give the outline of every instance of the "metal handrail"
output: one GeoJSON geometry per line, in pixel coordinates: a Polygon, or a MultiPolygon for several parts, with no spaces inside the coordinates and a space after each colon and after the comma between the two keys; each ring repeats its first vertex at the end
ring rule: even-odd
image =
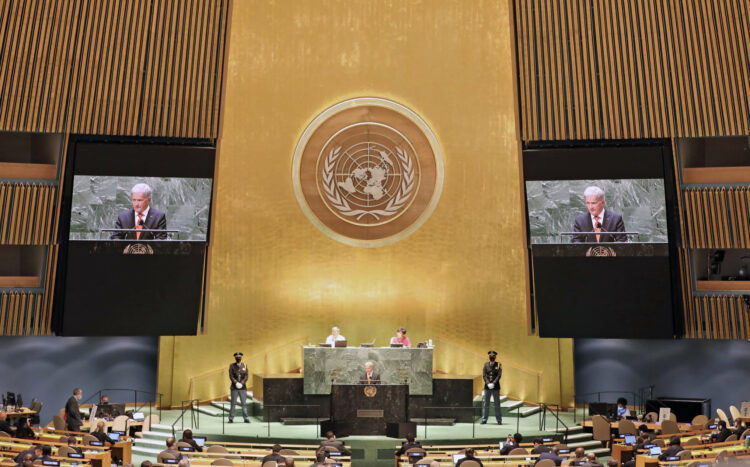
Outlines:
{"type": "MultiPolygon", "coordinates": [[[[191,400],[185,400],[181,401],[182,412],[172,425],[172,436],[175,437],[175,427],[179,421],[184,421],[184,416],[189,409],[191,413],[191,428],[199,428],[199,420],[200,412],[195,410],[194,407],[199,403],[199,399],[193,399],[191,400]],[[185,405],[186,401],[188,404],[187,408],[185,405]],[[196,413],[198,414],[196,418],[196,413]]],[[[183,431],[185,427],[184,422],[180,424],[183,431]]]]}
{"type": "Polygon", "coordinates": [[[564,435],[564,443],[567,444],[568,432],[568,426],[560,419],[558,414],[560,410],[559,404],[554,404],[540,403],[539,406],[541,407],[540,416],[540,422],[539,427],[540,431],[546,430],[546,415],[548,411],[555,417],[556,421],[556,427],[555,432],[559,434],[559,425],[562,424],[565,429],[564,435]],[[550,407],[554,407],[558,410],[555,411],[551,410],[550,407]]]}

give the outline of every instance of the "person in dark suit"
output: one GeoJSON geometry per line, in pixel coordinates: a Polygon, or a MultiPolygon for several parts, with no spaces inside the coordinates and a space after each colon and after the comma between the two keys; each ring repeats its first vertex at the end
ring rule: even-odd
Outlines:
{"type": "Polygon", "coordinates": [[[32,439],[36,438],[36,434],[29,425],[26,417],[20,417],[17,422],[16,429],[14,435],[15,438],[24,439],[32,439]]]}
{"type": "Polygon", "coordinates": [[[77,446],[77,442],[75,437],[73,436],[72,436],[67,438],[67,446],[73,450],[75,452],[82,455],[82,451],[81,447],[77,446]]]}
{"type": "Polygon", "coordinates": [[[7,421],[7,413],[3,411],[4,412],[0,412],[0,431],[7,433],[12,436],[14,429],[11,424],[7,421]]]}
{"type": "Polygon", "coordinates": [[[360,384],[381,384],[380,378],[380,374],[374,373],[374,366],[373,362],[369,361],[365,363],[365,373],[362,374],[360,378],[360,384]]]}
{"type": "Polygon", "coordinates": [[[484,397],[481,424],[486,424],[489,414],[490,398],[494,398],[495,408],[495,417],[498,424],[502,424],[502,410],[500,404],[500,389],[499,380],[502,374],[502,365],[496,361],[497,352],[491,349],[488,353],[489,361],[484,364],[483,371],[484,389],[483,393],[484,397]]]}
{"type": "Polygon", "coordinates": [[[604,210],[605,203],[604,192],[601,188],[594,186],[589,186],[584,192],[584,197],[588,212],[580,214],[575,218],[574,229],[575,232],[591,232],[590,234],[574,235],[570,241],[574,243],[622,242],[627,242],[627,235],[622,234],[618,235],[603,235],[602,232],[625,232],[626,230],[621,215],[609,210],[604,210]]]}
{"type": "Polygon", "coordinates": [[[711,441],[719,443],[724,442],[727,438],[733,434],[731,430],[729,430],[725,421],[721,420],[718,423],[719,432],[711,436],[711,441]]]}
{"type": "Polygon", "coordinates": [[[263,457],[262,462],[261,460],[261,465],[265,463],[270,461],[275,462],[280,465],[285,465],[286,461],[284,457],[279,454],[282,448],[279,444],[272,445],[272,453],[263,457]]]}
{"type": "Polygon", "coordinates": [[[559,446],[555,445],[551,449],[550,451],[541,453],[535,463],[535,466],[539,462],[545,459],[550,459],[554,461],[556,466],[560,466],[564,459],[558,455],[559,450],[559,446]]]}
{"type": "Polygon", "coordinates": [[[181,459],[182,454],[176,447],[176,442],[175,438],[170,436],[166,439],[165,443],[167,449],[159,453],[159,457],[163,454],[168,454],[174,457],[174,459],[181,459]]]}
{"type": "Polygon", "coordinates": [[[34,465],[33,463],[35,459],[31,453],[25,452],[25,453],[18,461],[18,463],[16,467],[33,467],[34,465]]]}
{"type": "Polygon", "coordinates": [[[322,441],[319,446],[321,448],[331,448],[336,451],[340,452],[344,455],[351,455],[351,452],[345,447],[345,443],[343,441],[337,440],[335,434],[331,431],[327,431],[326,436],[326,440],[322,441]]]}
{"type": "Polygon", "coordinates": [[[79,408],[79,401],[82,396],[82,389],[78,388],[74,388],[73,395],[68,400],[65,407],[66,421],[68,431],[79,432],[83,421],[79,408]]]}
{"type": "Polygon", "coordinates": [[[55,461],[52,457],[52,449],[50,445],[45,445],[43,446],[42,447],[42,455],[37,459],[43,461],[41,462],[48,461],[55,461]]]}
{"type": "Polygon", "coordinates": [[[467,448],[465,451],[465,457],[461,459],[456,463],[456,467],[460,466],[463,463],[467,461],[472,460],[476,462],[482,467],[483,467],[483,464],[476,456],[475,450],[472,448],[467,448]]]}
{"type": "Polygon", "coordinates": [[[533,441],[534,448],[531,450],[531,454],[541,454],[550,451],[550,447],[543,444],[543,440],[541,437],[536,437],[533,441]]]}
{"type": "Polygon", "coordinates": [[[505,444],[500,452],[501,455],[507,455],[514,449],[521,446],[520,445],[524,437],[519,433],[515,433],[512,437],[510,436],[507,437],[505,444]]]}
{"type": "Polygon", "coordinates": [[[678,453],[685,449],[680,444],[680,436],[674,436],[670,438],[669,448],[665,449],[659,457],[659,461],[664,461],[669,457],[677,456],[678,453]]]}
{"type": "MultiPolygon", "coordinates": [[[[137,229],[139,225],[142,229],[162,230],[167,230],[167,223],[165,213],[150,206],[152,190],[150,186],[144,183],[139,183],[134,186],[131,191],[133,209],[121,212],[118,217],[115,223],[115,229],[137,229]]],[[[115,239],[146,240],[156,239],[161,240],[167,239],[167,233],[143,232],[113,232],[110,238],[115,239]]]]}
{"type": "Polygon", "coordinates": [[[14,458],[14,462],[21,463],[26,455],[30,455],[32,462],[37,458],[42,455],[42,445],[36,445],[31,448],[27,450],[21,452],[14,458]]]}
{"type": "Polygon", "coordinates": [[[408,433],[406,436],[406,441],[403,442],[401,448],[395,452],[397,456],[405,454],[408,449],[415,448],[422,448],[421,443],[416,441],[414,434],[408,433]]]}

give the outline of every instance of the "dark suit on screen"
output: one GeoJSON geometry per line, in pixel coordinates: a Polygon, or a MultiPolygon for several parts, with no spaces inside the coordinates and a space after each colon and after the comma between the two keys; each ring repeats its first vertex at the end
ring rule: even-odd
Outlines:
{"type": "MultiPolygon", "coordinates": [[[[165,213],[150,206],[146,217],[143,221],[143,229],[167,230],[167,223],[165,213]]],[[[131,209],[120,213],[115,223],[115,229],[132,229],[136,228],[135,223],[135,211],[131,209]]],[[[150,240],[152,239],[163,240],[167,239],[167,233],[142,232],[140,236],[140,240],[150,240]]],[[[112,232],[111,239],[123,239],[136,240],[136,232],[112,232]]]]}
{"type": "MultiPolygon", "coordinates": [[[[571,242],[576,243],[596,243],[597,241],[593,223],[589,211],[578,215],[575,219],[574,232],[591,232],[591,234],[585,235],[573,235],[571,242]]],[[[625,232],[626,230],[621,215],[606,209],[604,211],[604,218],[600,221],[602,225],[601,232],[625,232]]],[[[627,242],[627,235],[600,235],[600,242],[627,242]]]]}
{"type": "Polygon", "coordinates": [[[78,400],[72,395],[68,400],[65,407],[66,419],[67,427],[68,431],[79,432],[81,426],[83,422],[81,413],[80,413],[78,400]]]}
{"type": "Polygon", "coordinates": [[[360,378],[360,384],[379,384],[381,383],[379,374],[373,372],[371,376],[371,382],[368,383],[367,373],[363,373],[360,378]]]}

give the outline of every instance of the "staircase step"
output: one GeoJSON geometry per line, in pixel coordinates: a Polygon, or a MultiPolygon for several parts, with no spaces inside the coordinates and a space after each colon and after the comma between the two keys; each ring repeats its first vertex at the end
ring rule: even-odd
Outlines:
{"type": "Polygon", "coordinates": [[[537,406],[529,406],[531,407],[522,408],[520,411],[520,416],[523,418],[539,413],[541,410],[541,408],[537,406]]]}
{"type": "Polygon", "coordinates": [[[289,417],[285,418],[280,418],[282,425],[316,425],[322,422],[328,421],[328,418],[298,418],[289,417]]]}
{"type": "Polygon", "coordinates": [[[154,432],[167,432],[171,433],[172,429],[172,425],[156,424],[152,424],[151,427],[151,431],[154,432]]]}
{"type": "Polygon", "coordinates": [[[203,414],[215,417],[219,417],[223,415],[223,412],[218,410],[213,410],[205,406],[198,406],[197,411],[203,414]]]}
{"type": "Polygon", "coordinates": [[[571,443],[569,442],[566,444],[572,449],[574,449],[578,447],[591,448],[597,448],[601,447],[601,443],[600,441],[590,440],[586,440],[588,441],[583,441],[571,443]]]}
{"type": "Polygon", "coordinates": [[[593,434],[584,432],[582,433],[568,433],[567,436],[568,441],[583,441],[588,440],[593,438],[593,434]]]}
{"type": "Polygon", "coordinates": [[[140,438],[135,441],[134,446],[141,446],[147,448],[155,448],[166,449],[165,442],[166,438],[162,439],[140,438]]]}
{"type": "Polygon", "coordinates": [[[570,434],[570,433],[579,432],[583,430],[583,427],[579,425],[575,425],[567,428],[563,427],[561,427],[554,429],[546,430],[550,431],[562,433],[566,432],[570,434]]]}
{"type": "Polygon", "coordinates": [[[584,450],[586,454],[590,453],[594,453],[597,457],[606,456],[610,454],[610,449],[605,448],[601,447],[603,448],[597,448],[588,450],[584,450]]]}
{"type": "MultiPolygon", "coordinates": [[[[430,426],[453,426],[455,423],[455,419],[451,418],[427,418],[426,424],[430,426]]],[[[425,418],[411,418],[410,422],[420,425],[425,426],[425,418]]]]}
{"type": "Polygon", "coordinates": [[[132,454],[143,455],[141,456],[151,457],[155,458],[159,453],[165,449],[159,448],[148,448],[140,446],[132,446],[132,454]]]}

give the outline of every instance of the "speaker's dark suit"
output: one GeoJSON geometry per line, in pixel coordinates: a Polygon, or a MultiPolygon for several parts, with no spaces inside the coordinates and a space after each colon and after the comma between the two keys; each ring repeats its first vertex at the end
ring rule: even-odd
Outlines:
{"type": "MultiPolygon", "coordinates": [[[[150,229],[167,230],[167,223],[165,213],[151,207],[146,217],[143,222],[143,229],[150,229]]],[[[135,213],[133,209],[120,213],[115,223],[115,229],[135,229],[135,213]]],[[[156,239],[163,240],[167,239],[167,232],[162,233],[142,232],[140,236],[140,240],[145,240],[156,239]]],[[[136,240],[136,232],[114,232],[111,236],[112,239],[125,239],[136,240]]]]}
{"type": "MultiPolygon", "coordinates": [[[[574,243],[597,243],[590,213],[586,212],[579,215],[575,218],[574,232],[591,232],[594,234],[582,235],[574,235],[571,241],[574,243]]],[[[621,215],[606,209],[604,212],[604,218],[600,221],[602,225],[602,232],[625,232],[626,230],[621,215]]],[[[627,242],[627,236],[625,235],[600,235],[600,242],[627,242]]]]}
{"type": "Polygon", "coordinates": [[[372,382],[368,383],[367,377],[367,373],[363,373],[360,377],[360,384],[380,384],[381,383],[379,374],[373,372],[371,377],[371,381],[372,382]]]}

